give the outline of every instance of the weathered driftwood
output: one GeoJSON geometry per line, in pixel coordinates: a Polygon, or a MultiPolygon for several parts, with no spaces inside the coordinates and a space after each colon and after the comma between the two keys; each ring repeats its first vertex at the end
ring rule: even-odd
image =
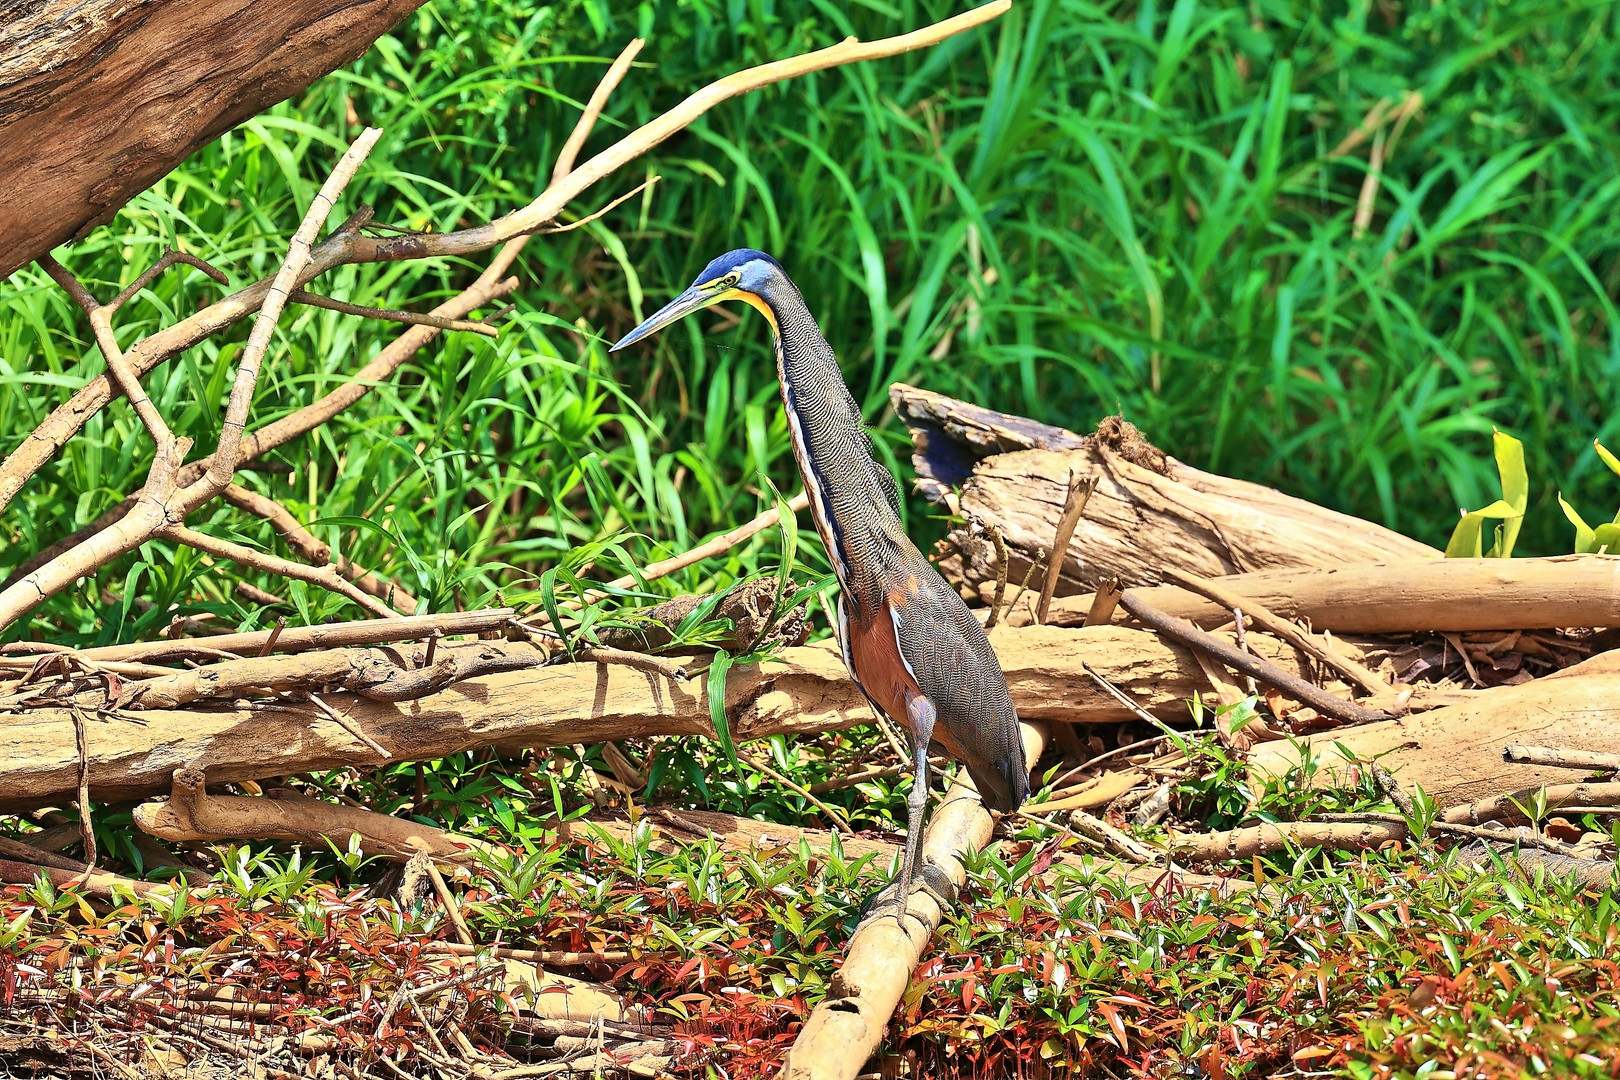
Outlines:
{"type": "Polygon", "coordinates": [[[224,840],[284,840],[323,846],[328,838],[342,851],[356,835],[364,854],[403,862],[419,851],[444,864],[470,865],[478,852],[493,849],[486,841],[458,836],[430,826],[363,809],[329,803],[287,790],[277,790],[262,798],[206,794],[202,771],[190,768],[177,770],[169,800],[143,804],[134,809],[134,820],[141,829],[164,840],[180,843],[209,843],[224,840]]]}
{"type": "Polygon", "coordinates": [[[1600,753],[1620,753],[1620,653],[1609,652],[1560,672],[1519,685],[1498,687],[1477,695],[1469,702],[1395,720],[1345,728],[1299,742],[1274,742],[1255,747],[1250,756],[1250,782],[1259,787],[1267,777],[1283,777],[1299,764],[1307,747],[1318,765],[1310,782],[1321,785],[1344,782],[1350,766],[1337,747],[1341,746],[1360,759],[1376,758],[1407,790],[1418,784],[1443,806],[1474,802],[1507,792],[1566,782],[1569,774],[1554,766],[1503,762],[1502,748],[1509,743],[1541,743],[1600,753]]]}
{"type": "MultiPolygon", "coordinates": [[[[1163,455],[1120,419],[1109,418],[1089,437],[973,406],[898,383],[891,390],[891,401],[912,432],[921,491],[959,511],[997,524],[1010,550],[1010,578],[1019,581],[1038,548],[1051,548],[1066,500],[1068,476],[1096,476],[1099,483],[1065,552],[1058,596],[1086,592],[1104,576],[1118,575],[1127,586],[1158,584],[1161,567],[1172,566],[1207,578],[1262,569],[1438,557],[1439,551],[1382,527],[1299,500],[1263,486],[1203,472],[1163,455]],[[948,489],[962,487],[959,501],[948,489]]],[[[977,597],[980,585],[996,579],[992,545],[959,529],[948,538],[958,549],[940,568],[977,597]]]]}
{"type": "Polygon", "coordinates": [[[10,8],[0,29],[0,177],[0,278],[111,218],[120,207],[208,141],[362,55],[374,40],[419,6],[422,0],[301,0],[272,4],[176,4],[150,0],[50,0],[10,8]]]}
{"type": "MultiPolygon", "coordinates": [[[[350,731],[350,726],[387,750],[393,760],[427,760],[487,745],[506,750],[659,735],[713,735],[705,678],[677,681],[616,665],[567,664],[489,675],[407,702],[373,701],[344,691],[321,699],[348,721],[341,725],[312,704],[282,701],[145,710],[127,714],[138,723],[101,713],[87,725],[91,792],[97,800],[134,798],[167,790],[173,770],[195,764],[217,781],[252,779],[378,762],[378,752],[350,731]]],[[[1108,626],[1076,630],[1040,627],[994,631],[992,637],[1021,717],[1094,723],[1131,720],[1133,713],[1097,686],[1081,667],[1087,663],[1142,708],[1172,720],[1186,716],[1186,699],[1207,685],[1193,656],[1145,631],[1108,626]]],[[[783,733],[809,734],[868,722],[872,714],[833,646],[819,645],[784,650],[783,660],[755,668],[732,668],[725,687],[731,728],[743,740],[783,733]]],[[[0,717],[0,807],[33,805],[77,791],[79,763],[72,713],[63,708],[42,708],[0,717]]],[[[1251,645],[1274,662],[1299,672],[1296,652],[1260,635],[1251,635],[1251,645]]],[[[492,653],[533,654],[527,642],[488,642],[476,646],[492,653]]],[[[267,681],[289,656],[258,659],[267,681]]]]}
{"type": "MultiPolygon", "coordinates": [[[[1213,579],[1222,590],[1256,601],[1283,618],[1307,620],[1314,629],[1365,634],[1620,626],[1620,556],[1590,554],[1524,559],[1423,559],[1248,573],[1213,579]]],[[[1230,611],[1173,585],[1134,590],[1156,608],[1206,627],[1231,621],[1230,611]]],[[[1090,594],[1059,598],[1052,603],[1047,622],[1054,625],[1080,626],[1092,603],[1090,594]]],[[[1026,598],[1002,615],[1009,625],[1026,625],[1033,621],[1033,606],[1026,598]]]]}

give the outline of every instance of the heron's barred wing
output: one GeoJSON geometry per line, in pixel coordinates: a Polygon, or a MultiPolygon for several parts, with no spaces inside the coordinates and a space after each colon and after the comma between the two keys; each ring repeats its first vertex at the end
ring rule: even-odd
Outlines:
{"type": "Polygon", "coordinates": [[[954,591],[919,554],[919,591],[906,603],[893,605],[899,650],[917,684],[936,709],[937,720],[964,751],[963,764],[967,766],[987,807],[1006,813],[1019,807],[1027,794],[1028,775],[1016,711],[1010,699],[1004,675],[983,630],[954,591]]]}

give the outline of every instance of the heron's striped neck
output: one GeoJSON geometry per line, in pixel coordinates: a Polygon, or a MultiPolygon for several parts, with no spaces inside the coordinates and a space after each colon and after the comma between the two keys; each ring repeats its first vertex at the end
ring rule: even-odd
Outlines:
{"type": "Polygon", "coordinates": [[[859,408],[843,380],[836,357],[796,287],[784,274],[776,273],[763,291],[748,300],[766,314],[773,326],[781,392],[796,462],[810,500],[811,513],[846,595],[860,609],[877,602],[882,588],[872,570],[883,563],[872,558],[873,546],[900,544],[904,535],[898,512],[898,493],[892,476],[875,461],[859,408]]]}

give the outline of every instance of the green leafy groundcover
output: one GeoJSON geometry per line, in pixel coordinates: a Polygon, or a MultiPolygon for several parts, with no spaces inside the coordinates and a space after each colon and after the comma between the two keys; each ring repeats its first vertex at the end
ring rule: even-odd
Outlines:
{"type": "MultiPolygon", "coordinates": [[[[1223,898],[1204,888],[1126,886],[1064,864],[1032,877],[1060,852],[1056,844],[1028,849],[1010,865],[997,848],[974,859],[970,888],[919,966],[882,1051],[916,1076],[1272,1076],[1284,1071],[1355,1077],[1620,1076],[1620,927],[1615,896],[1489,870],[1466,870],[1402,846],[1341,861],[1303,855],[1293,876],[1223,898]]],[[[639,848],[577,844],[499,859],[481,870],[463,897],[463,911],[479,940],[567,950],[629,949],[644,957],[615,968],[608,980],[676,1025],[689,1041],[694,1076],[769,1077],[832,975],[864,891],[861,863],[803,852],[756,858],[705,844],[665,857],[639,848]]],[[[340,1056],[359,1066],[384,1056],[407,1066],[424,1031],[404,1009],[379,1030],[387,999],[403,981],[424,981],[424,943],[445,936],[439,915],[402,913],[389,901],[316,879],[301,862],[266,858],[243,848],[233,851],[215,889],[184,900],[134,899],[108,910],[46,885],[7,888],[0,917],[0,999],[11,1014],[59,1024],[87,1015],[120,1018],[124,1029],[150,1024],[163,980],[194,979],[253,987],[281,1008],[284,1021],[337,1036],[340,1056]],[[37,991],[53,985],[70,993],[42,1003],[37,991]]],[[[502,1046],[503,1014],[512,1004],[493,991],[462,986],[471,1037],[485,1046],[502,1046]]]]}

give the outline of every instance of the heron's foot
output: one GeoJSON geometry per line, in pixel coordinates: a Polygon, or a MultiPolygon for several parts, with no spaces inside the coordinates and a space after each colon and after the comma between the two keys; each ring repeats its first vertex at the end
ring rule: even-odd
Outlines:
{"type": "Polygon", "coordinates": [[[875,916],[892,913],[898,921],[908,914],[910,896],[920,891],[930,896],[944,913],[956,902],[957,888],[947,873],[935,861],[924,859],[909,889],[905,889],[902,882],[893,882],[873,895],[863,908],[860,920],[862,923],[875,916]]]}

